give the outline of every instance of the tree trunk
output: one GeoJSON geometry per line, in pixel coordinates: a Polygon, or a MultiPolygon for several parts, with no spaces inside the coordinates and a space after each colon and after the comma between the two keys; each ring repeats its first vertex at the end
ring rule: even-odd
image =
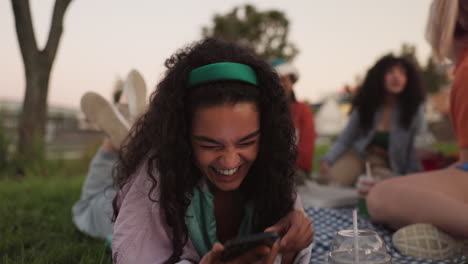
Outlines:
{"type": "Polygon", "coordinates": [[[20,118],[18,133],[18,153],[27,157],[43,144],[47,115],[47,99],[50,74],[63,30],[63,18],[71,0],[56,0],[54,7],[50,29],[46,46],[42,51],[38,49],[33,29],[30,9],[29,0],[11,0],[20,50],[23,58],[26,81],[26,89],[23,104],[23,109],[20,118]]]}
{"type": "Polygon", "coordinates": [[[31,71],[26,77],[26,88],[23,102],[23,106],[19,124],[19,134],[18,149],[19,153],[24,154],[34,153],[36,148],[41,147],[44,138],[47,118],[47,104],[48,86],[50,75],[50,67],[46,67],[47,63],[34,63],[31,67],[31,71]]]}

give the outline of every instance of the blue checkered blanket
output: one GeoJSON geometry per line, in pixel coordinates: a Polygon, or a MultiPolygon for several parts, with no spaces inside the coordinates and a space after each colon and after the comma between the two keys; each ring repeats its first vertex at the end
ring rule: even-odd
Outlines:
{"type": "MultiPolygon", "coordinates": [[[[312,252],[311,264],[315,264],[328,263],[327,257],[333,237],[336,233],[338,231],[346,229],[352,229],[352,209],[341,209],[313,208],[306,208],[307,215],[313,220],[315,233],[314,241],[314,246],[312,252]]],[[[455,259],[443,261],[436,261],[424,259],[420,259],[401,255],[393,246],[391,239],[392,232],[383,226],[373,223],[367,217],[359,217],[359,228],[373,230],[379,233],[385,241],[387,248],[393,259],[393,264],[410,264],[443,263],[455,263],[457,264],[468,263],[468,259],[465,257],[460,257],[455,259]]]]}

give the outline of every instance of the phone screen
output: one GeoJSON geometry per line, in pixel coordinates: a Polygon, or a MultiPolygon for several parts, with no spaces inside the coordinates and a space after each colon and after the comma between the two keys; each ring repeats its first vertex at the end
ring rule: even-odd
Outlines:
{"type": "Polygon", "coordinates": [[[264,233],[259,233],[237,238],[227,241],[224,245],[225,248],[221,258],[222,261],[227,261],[235,258],[245,253],[250,250],[262,245],[265,245],[271,247],[274,243],[274,242],[280,238],[276,232],[262,232],[264,233]]]}

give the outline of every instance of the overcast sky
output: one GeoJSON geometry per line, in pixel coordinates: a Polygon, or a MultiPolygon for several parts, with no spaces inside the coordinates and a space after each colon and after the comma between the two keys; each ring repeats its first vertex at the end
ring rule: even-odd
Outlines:
{"type": "MultiPolygon", "coordinates": [[[[49,90],[49,103],[78,107],[81,95],[86,91],[93,90],[109,98],[116,78],[125,76],[133,67],[141,72],[151,91],[162,75],[164,60],[180,47],[200,38],[202,25],[210,25],[214,13],[227,13],[232,7],[248,3],[240,0],[205,0],[192,1],[172,0],[166,1],[144,0],[73,0],[65,16],[64,31],[52,72],[49,90]]],[[[261,10],[277,9],[285,12],[290,21],[290,39],[301,50],[294,62],[302,75],[295,87],[297,97],[301,100],[317,101],[325,95],[335,92],[348,83],[353,85],[356,75],[361,75],[382,55],[389,52],[398,52],[403,42],[417,45],[417,57],[425,62],[430,52],[429,47],[424,38],[424,33],[430,0],[307,0],[301,1],[258,0],[249,2],[261,10]]],[[[22,99],[25,85],[23,65],[17,42],[10,0],[1,0],[0,5],[0,99],[22,99]]],[[[30,0],[38,46],[43,47],[47,37],[54,0],[30,0]]]]}

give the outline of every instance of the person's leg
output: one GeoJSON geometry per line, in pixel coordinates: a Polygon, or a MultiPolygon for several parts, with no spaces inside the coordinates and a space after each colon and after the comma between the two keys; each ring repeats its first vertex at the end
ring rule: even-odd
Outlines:
{"type": "Polygon", "coordinates": [[[130,129],[131,125],[118,110],[117,107],[110,103],[99,94],[92,92],[88,92],[81,98],[81,107],[88,120],[89,120],[98,126],[109,138],[114,146],[118,149],[124,141],[127,136],[130,129]]]}
{"type": "Polygon", "coordinates": [[[354,186],[359,175],[364,172],[364,163],[362,158],[353,150],[350,150],[345,153],[330,167],[329,171],[326,176],[320,176],[324,178],[318,182],[337,185],[339,186],[350,187],[354,186]]]}
{"type": "Polygon", "coordinates": [[[109,139],[105,138],[102,146],[95,155],[90,165],[87,176],[83,185],[80,200],[77,201],[72,208],[73,220],[78,229],[83,232],[94,237],[105,238],[112,233],[112,223],[111,221],[113,213],[112,202],[115,196],[116,192],[113,186],[113,179],[112,175],[114,167],[118,160],[118,155],[110,143],[109,139]]]}
{"type": "Polygon", "coordinates": [[[118,150],[121,146],[126,138],[133,121],[137,119],[145,107],[146,90],[146,86],[142,77],[137,71],[133,70],[129,74],[124,88],[124,92],[127,97],[128,105],[120,104],[114,105],[98,94],[91,92],[86,93],[82,98],[81,105],[83,111],[88,119],[96,124],[107,136],[104,140],[102,146],[95,155],[90,165],[88,174],[83,185],[80,200],[76,202],[72,209],[73,217],[73,221],[79,230],[94,237],[103,238],[107,238],[112,232],[112,222],[113,210],[112,203],[117,191],[113,187],[113,170],[118,161],[118,150]]]}
{"type": "Polygon", "coordinates": [[[141,114],[144,110],[146,106],[146,84],[141,74],[137,70],[132,70],[127,76],[124,86],[124,93],[127,98],[130,117],[129,120],[133,123],[141,114]]]}
{"type": "Polygon", "coordinates": [[[460,237],[468,238],[468,194],[467,190],[468,182],[468,173],[456,168],[448,168],[442,170],[399,177],[383,181],[375,185],[371,190],[367,199],[367,204],[369,212],[372,218],[377,221],[388,225],[396,229],[410,224],[419,223],[429,223],[452,235],[460,237]]]}

